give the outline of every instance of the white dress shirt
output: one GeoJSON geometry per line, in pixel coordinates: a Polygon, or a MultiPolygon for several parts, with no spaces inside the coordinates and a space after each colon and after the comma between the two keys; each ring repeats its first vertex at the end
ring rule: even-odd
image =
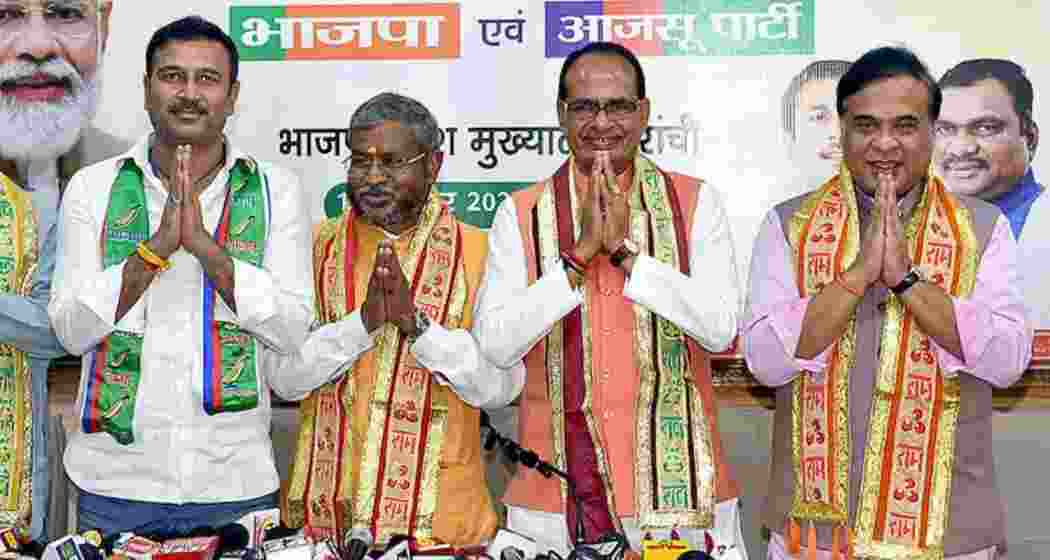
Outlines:
{"type": "MultiPolygon", "coordinates": [[[[288,372],[276,368],[278,355],[295,351],[305,338],[312,315],[313,290],[310,256],[310,231],[299,181],[293,174],[272,165],[259,161],[269,225],[262,269],[234,258],[236,314],[216,293],[215,319],[233,322],[257,339],[258,405],[252,410],[208,416],[202,405],[203,267],[182,247],[169,258],[173,267],[156,275],[142,296],[118,323],[114,320],[122,283],[123,263],[102,269],[100,237],[112,185],[124,160],[131,157],[143,171],[151,234],[157,230],[168,194],[148,162],[149,135],[125,154],[88,167],[75,174],[67,188],[61,208],[58,259],[49,312],[57,336],[72,354],[83,355],[81,382],[77,401],[78,427],[71,437],[64,459],[67,472],[77,486],[90,492],[113,497],[167,503],[216,503],[254,498],[276,491],[278,482],[270,437],[270,384],[288,372]],[[134,443],[123,446],[107,433],[84,434],[82,424],[84,389],[96,346],[115,329],[144,334],[142,368],[133,422],[134,443]]],[[[200,194],[204,226],[214,232],[223,208],[229,171],[238,159],[248,157],[227,142],[227,162],[219,174],[200,194]]]]}
{"type": "MultiPolygon", "coordinates": [[[[508,405],[520,391],[524,383],[525,370],[523,362],[513,365],[508,371],[497,368],[483,357],[473,336],[464,329],[450,330],[434,321],[427,330],[410,346],[409,350],[421,365],[434,373],[434,378],[438,383],[448,387],[466,403],[479,408],[498,408],[508,405]]],[[[275,393],[288,400],[300,400],[317,388],[340,377],[349,370],[361,355],[373,348],[378,330],[367,333],[359,307],[341,320],[324,325],[312,332],[300,350],[282,358],[282,368],[295,373],[274,378],[272,385],[275,393]]],[[[405,234],[414,235],[414,229],[405,234]]],[[[388,237],[397,237],[388,233],[388,237]]]]}
{"type": "MultiPolygon", "coordinates": [[[[685,276],[679,271],[646,255],[637,256],[623,293],[625,297],[676,324],[709,351],[721,351],[728,347],[736,334],[736,311],[739,294],[733,245],[728,220],[720,194],[707,183],[699,191],[690,234],[690,276],[685,276]]],[[[513,198],[508,196],[497,210],[489,236],[489,257],[479,295],[474,331],[484,354],[498,366],[508,368],[521,361],[530,349],[550,332],[553,326],[584,301],[582,290],[572,290],[563,267],[558,266],[530,286],[526,259],[513,198]]]]}

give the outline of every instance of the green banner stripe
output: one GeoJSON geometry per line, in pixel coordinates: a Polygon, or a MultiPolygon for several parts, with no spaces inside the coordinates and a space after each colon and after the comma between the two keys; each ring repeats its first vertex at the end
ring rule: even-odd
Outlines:
{"type": "Polygon", "coordinates": [[[286,54],[278,37],[264,37],[260,30],[266,29],[273,30],[281,29],[276,19],[285,17],[287,10],[285,6],[231,6],[229,13],[229,34],[233,39],[238,48],[238,52],[242,61],[278,61],[286,59],[286,54]]]}

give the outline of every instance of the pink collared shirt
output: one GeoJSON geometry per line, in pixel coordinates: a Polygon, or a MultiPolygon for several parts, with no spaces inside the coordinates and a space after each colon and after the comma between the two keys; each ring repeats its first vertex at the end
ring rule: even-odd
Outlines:
{"type": "MultiPolygon", "coordinates": [[[[981,258],[974,289],[969,298],[952,298],[958,330],[965,359],[961,360],[934,343],[943,371],[949,375],[966,372],[999,388],[1008,387],[1019,379],[1031,358],[1032,327],[1020,294],[1020,277],[1017,265],[1017,246],[1006,220],[1000,216],[981,258]]],[[[827,350],[810,361],[795,357],[803,321],[810,298],[800,296],[793,270],[791,250],[776,211],[771,209],[764,220],[752,254],[748,299],[741,330],[745,360],[756,379],[767,386],[778,387],[792,381],[800,371],[821,371],[826,367],[827,350]]]]}

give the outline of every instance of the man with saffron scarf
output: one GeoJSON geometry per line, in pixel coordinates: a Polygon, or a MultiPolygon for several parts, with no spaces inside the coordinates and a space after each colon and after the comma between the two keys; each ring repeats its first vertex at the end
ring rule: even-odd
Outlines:
{"type": "Polygon", "coordinates": [[[75,175],[65,192],[60,219],[59,255],[49,313],[57,335],[69,352],[84,356],[77,410],[81,419],[64,456],[66,471],[80,489],[79,526],[104,532],[183,533],[202,525],[218,526],[232,522],[251,511],[276,506],[278,481],[270,437],[270,382],[286,373],[276,369],[277,355],[297,350],[307,335],[312,297],[309,256],[309,231],[298,181],[293,175],[238,150],[222,132],[227,119],[234,113],[239,91],[237,51],[231,39],[217,26],[198,17],[186,17],[157,29],[146,48],[145,105],[155,130],[125,154],[85,168],[75,175]]]}
{"type": "Polygon", "coordinates": [[[538,539],[540,550],[564,553],[578,543],[594,543],[613,533],[625,534],[636,552],[645,533],[664,540],[675,530],[696,549],[711,550],[716,557],[747,558],[740,535],[737,489],[722,453],[707,352],[727,348],[735,333],[737,286],[728,221],[718,192],[701,180],[663,171],[639,153],[639,140],[648,122],[650,108],[641,66],[631,51],[612,43],[593,43],[569,55],[561,68],[557,110],[573,155],[553,177],[516,193],[496,210],[476,332],[483,352],[504,369],[523,362],[528,369],[520,415],[520,440],[573,479],[572,486],[521,468],[505,494],[509,528],[538,539]]]}
{"type": "Polygon", "coordinates": [[[777,205],[767,216],[755,245],[743,341],[747,363],[760,382],[776,388],[771,480],[764,521],[772,531],[769,558],[798,557],[804,544],[808,558],[940,559],[992,559],[1006,537],[991,445],[992,387],[1007,387],[1019,378],[1030,357],[1032,332],[1018,287],[1017,250],[1008,222],[994,205],[948,192],[932,170],[933,130],[941,106],[941,91],[921,61],[907,49],[885,47],[870,51],[853,64],[837,85],[837,109],[841,120],[844,160],[839,173],[817,190],[777,205]]]}
{"type": "Polygon", "coordinates": [[[318,325],[301,350],[284,362],[291,373],[273,385],[278,394],[301,403],[302,422],[284,512],[286,522],[341,539],[348,531],[369,533],[378,545],[397,535],[409,535],[420,545],[476,545],[492,537],[498,522],[488,494],[480,446],[480,407],[505,406],[522,387],[524,370],[501,372],[486,362],[470,332],[474,303],[488,249],[486,233],[455,218],[435,187],[443,159],[442,132],[430,111],[413,98],[385,92],[365,102],[354,112],[349,126],[351,154],[348,158],[349,208],[341,215],[322,223],[314,238],[314,267],[317,296],[316,317],[318,325]]]}

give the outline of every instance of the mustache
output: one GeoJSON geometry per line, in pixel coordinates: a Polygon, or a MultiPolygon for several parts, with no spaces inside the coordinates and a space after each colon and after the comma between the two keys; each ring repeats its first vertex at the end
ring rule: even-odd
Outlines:
{"type": "Polygon", "coordinates": [[[969,156],[956,156],[946,155],[942,160],[941,165],[944,169],[961,163],[964,164],[971,164],[979,166],[986,166],[986,162],[982,159],[969,156]]]}
{"type": "Polygon", "coordinates": [[[38,81],[41,76],[50,81],[64,82],[67,88],[74,92],[78,91],[83,87],[84,81],[77,69],[65,59],[56,57],[39,63],[22,60],[18,60],[0,65],[0,87],[10,87],[32,81],[38,81]]]}
{"type": "Polygon", "coordinates": [[[373,184],[350,190],[351,197],[355,197],[368,195],[379,196],[393,196],[392,189],[385,184],[373,184]]]}
{"type": "Polygon", "coordinates": [[[193,99],[181,98],[172,103],[169,109],[171,113],[191,112],[195,112],[199,114],[207,114],[207,108],[202,101],[195,100],[193,99]]]}

